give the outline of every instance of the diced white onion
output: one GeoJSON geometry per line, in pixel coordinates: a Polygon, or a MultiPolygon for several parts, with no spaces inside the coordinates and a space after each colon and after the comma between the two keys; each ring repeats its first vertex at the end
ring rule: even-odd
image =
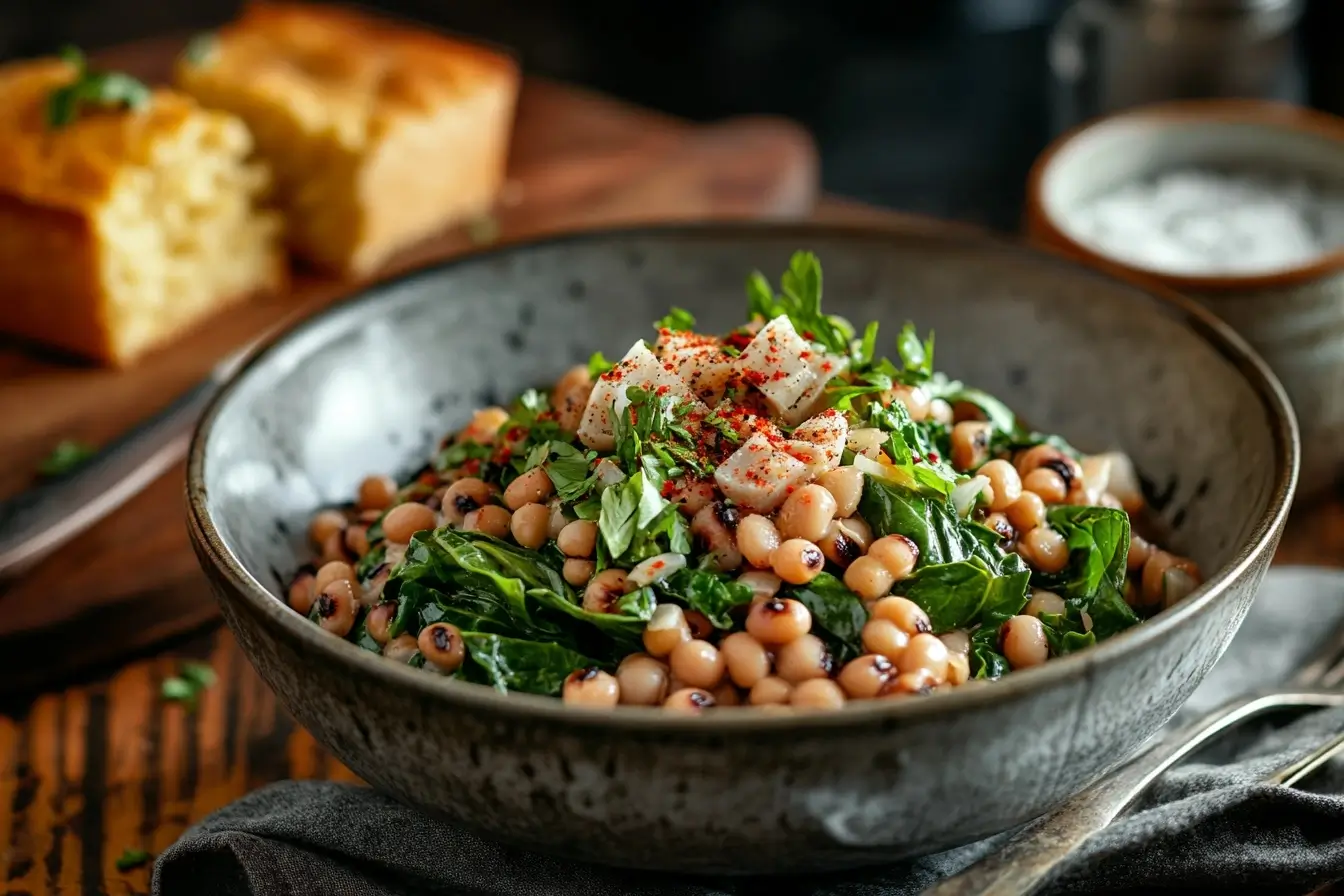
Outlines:
{"type": "Polygon", "coordinates": [[[1184,570],[1174,567],[1166,569],[1163,575],[1164,607],[1169,608],[1186,597],[1198,587],[1195,579],[1184,570]]]}
{"type": "Polygon", "coordinates": [[[647,559],[636,565],[628,575],[627,581],[637,587],[644,587],[666,578],[686,566],[686,559],[684,555],[677,553],[663,553],[647,559]]]}
{"type": "Polygon", "coordinates": [[[617,464],[608,458],[602,458],[595,467],[599,488],[605,488],[622,482],[626,477],[617,464]]]}
{"type": "Polygon", "coordinates": [[[991,483],[986,476],[975,476],[955,486],[951,494],[951,500],[958,515],[964,518],[968,516],[974,508],[980,496],[991,483]]]}

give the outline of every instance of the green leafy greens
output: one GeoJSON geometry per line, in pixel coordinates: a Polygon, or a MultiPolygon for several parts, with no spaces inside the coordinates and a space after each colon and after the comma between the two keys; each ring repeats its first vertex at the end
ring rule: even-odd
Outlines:
{"type": "Polygon", "coordinates": [[[48,99],[46,110],[47,126],[53,130],[63,128],[74,122],[84,108],[91,106],[107,109],[122,108],[137,110],[147,106],[152,96],[150,89],[142,82],[125,73],[96,71],[89,68],[84,54],[75,47],[64,47],[60,53],[61,58],[75,69],[75,77],[71,82],[53,90],[48,99]]]}

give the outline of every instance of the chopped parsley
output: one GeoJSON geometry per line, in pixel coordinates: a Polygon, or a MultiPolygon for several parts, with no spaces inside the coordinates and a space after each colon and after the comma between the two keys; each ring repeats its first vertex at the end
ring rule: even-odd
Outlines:
{"type": "Polygon", "coordinates": [[[90,69],[83,53],[75,47],[65,47],[60,53],[61,58],[75,68],[75,77],[73,81],[54,90],[48,98],[46,117],[48,127],[54,130],[68,126],[76,120],[83,109],[90,106],[108,109],[120,108],[138,110],[148,105],[152,96],[150,88],[136,78],[122,72],[103,72],[90,69]]]}

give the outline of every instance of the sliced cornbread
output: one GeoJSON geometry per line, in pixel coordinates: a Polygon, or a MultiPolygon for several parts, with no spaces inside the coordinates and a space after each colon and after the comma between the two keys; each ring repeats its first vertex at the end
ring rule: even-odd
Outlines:
{"type": "Polygon", "coordinates": [[[133,108],[120,101],[100,102],[69,92],[85,76],[79,63],[55,59],[15,63],[0,67],[0,331],[101,361],[124,365],[233,300],[281,285],[285,273],[280,217],[257,204],[269,181],[264,168],[247,160],[253,146],[246,126],[234,116],[205,109],[181,93],[150,89],[126,79],[135,88],[133,108]]]}
{"type": "Polygon", "coordinates": [[[179,61],[176,83],[205,105],[234,113],[247,122],[275,173],[292,249],[322,269],[362,276],[381,266],[393,253],[447,226],[482,213],[492,205],[503,180],[519,77],[511,58],[482,47],[333,7],[258,3],[179,61]]]}

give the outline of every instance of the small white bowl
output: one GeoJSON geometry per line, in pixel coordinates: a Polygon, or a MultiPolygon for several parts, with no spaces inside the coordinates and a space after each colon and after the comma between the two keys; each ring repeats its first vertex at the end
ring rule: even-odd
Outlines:
{"type": "Polygon", "coordinates": [[[1084,242],[1075,223],[1077,212],[1089,201],[1122,185],[1176,169],[1207,168],[1302,176],[1311,182],[1344,189],[1344,119],[1288,105],[1250,100],[1193,100],[1145,106],[1090,122],[1060,137],[1038,157],[1027,182],[1026,230],[1030,242],[1074,257],[1131,281],[1168,287],[1198,299],[1245,336],[1271,365],[1293,400],[1303,434],[1303,463],[1299,493],[1310,496],[1324,491],[1344,474],[1344,246],[1300,264],[1263,273],[1229,276],[1188,276],[1141,266],[1111,256],[1084,242]]]}

